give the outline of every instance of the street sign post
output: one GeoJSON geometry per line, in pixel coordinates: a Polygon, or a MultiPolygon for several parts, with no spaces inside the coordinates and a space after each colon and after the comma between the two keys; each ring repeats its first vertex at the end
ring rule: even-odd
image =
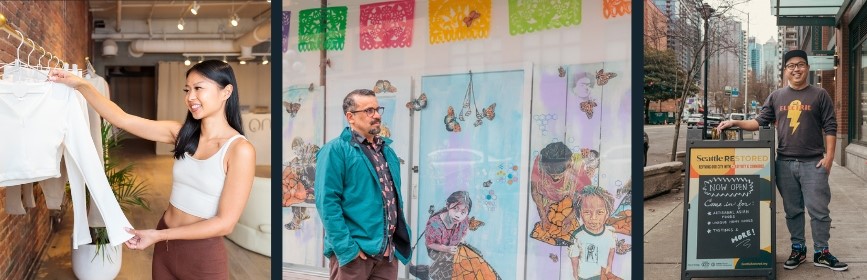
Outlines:
{"type": "Polygon", "coordinates": [[[683,244],[681,274],[682,279],[713,277],[736,277],[749,276],[776,279],[775,257],[776,253],[775,192],[773,177],[774,171],[774,131],[769,127],[760,127],[758,139],[743,140],[743,130],[724,130],[721,139],[703,139],[699,129],[687,129],[687,180],[684,193],[683,244]],[[732,132],[739,134],[734,140],[726,139],[732,132]]]}

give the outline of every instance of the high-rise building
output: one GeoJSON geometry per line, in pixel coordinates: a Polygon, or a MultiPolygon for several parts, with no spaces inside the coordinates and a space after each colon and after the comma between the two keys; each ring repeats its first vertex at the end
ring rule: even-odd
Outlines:
{"type": "MultiPolygon", "coordinates": [[[[698,12],[694,9],[687,9],[680,0],[653,0],[653,2],[668,19],[667,29],[668,37],[667,42],[668,48],[674,52],[678,62],[682,69],[687,70],[694,64],[694,58],[695,52],[699,50],[701,46],[701,26],[702,21],[698,12]]],[[[695,71],[694,79],[698,80],[700,76],[699,71],[695,71]]]]}
{"type": "Polygon", "coordinates": [[[764,64],[762,62],[763,49],[763,45],[756,42],[756,38],[751,36],[748,41],[749,49],[749,72],[753,74],[756,78],[756,79],[760,79],[763,73],[764,64]]]}
{"type": "Polygon", "coordinates": [[[762,75],[769,74],[772,76],[768,77],[769,81],[774,85],[778,85],[780,80],[781,60],[781,56],[779,51],[777,42],[773,38],[769,38],[762,46],[762,51],[761,62],[763,71],[761,71],[762,75]]]}

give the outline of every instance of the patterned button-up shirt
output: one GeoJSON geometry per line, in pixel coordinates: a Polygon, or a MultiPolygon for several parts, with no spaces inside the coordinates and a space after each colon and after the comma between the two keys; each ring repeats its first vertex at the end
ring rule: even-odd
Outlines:
{"type": "MultiPolygon", "coordinates": [[[[379,178],[381,186],[383,201],[383,212],[386,219],[385,236],[383,240],[383,245],[386,250],[382,253],[373,257],[381,257],[385,252],[389,252],[392,245],[392,237],[396,229],[397,223],[397,210],[395,189],[388,165],[383,152],[383,147],[384,141],[378,136],[374,136],[372,143],[355,131],[352,131],[354,141],[358,143],[364,153],[372,164],[379,178]]],[[[394,254],[388,254],[390,258],[394,254]]]]}

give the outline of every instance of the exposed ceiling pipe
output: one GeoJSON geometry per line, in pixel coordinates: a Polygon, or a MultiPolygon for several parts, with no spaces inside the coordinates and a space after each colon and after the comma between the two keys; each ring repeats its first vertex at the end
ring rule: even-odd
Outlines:
{"type": "MultiPolygon", "coordinates": [[[[241,52],[240,60],[246,60],[253,59],[252,52],[252,47],[270,39],[271,29],[271,21],[265,21],[249,32],[232,41],[226,40],[135,40],[130,43],[130,53],[134,55],[139,55],[145,53],[224,53],[228,52],[235,53],[241,52]]],[[[98,34],[94,34],[94,39],[96,39],[98,34]]]]}
{"type": "Polygon", "coordinates": [[[236,45],[241,49],[242,53],[240,59],[244,60],[249,59],[253,59],[252,52],[252,47],[261,43],[269,40],[271,35],[271,24],[270,19],[257,26],[250,32],[247,33],[235,40],[236,45]]]}
{"type": "Polygon", "coordinates": [[[121,24],[122,4],[121,0],[117,0],[117,6],[116,10],[117,15],[116,28],[116,32],[120,33],[121,31],[121,24]]]}
{"type": "Polygon", "coordinates": [[[163,34],[141,33],[97,33],[92,35],[92,40],[98,40],[113,39],[117,41],[127,41],[145,39],[224,39],[224,34],[214,33],[181,33],[163,34]]]}

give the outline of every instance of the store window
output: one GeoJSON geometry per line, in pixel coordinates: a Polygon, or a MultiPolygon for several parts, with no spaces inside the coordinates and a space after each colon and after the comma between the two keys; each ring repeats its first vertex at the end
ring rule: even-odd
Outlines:
{"type": "Polygon", "coordinates": [[[631,102],[631,16],[627,10],[597,1],[552,1],[547,5],[510,1],[457,1],[435,0],[363,1],[333,0],[323,9],[319,3],[283,3],[283,163],[283,272],[328,275],[329,260],[322,255],[326,233],[319,216],[328,215],[315,207],[316,152],[348,127],[342,107],[343,98],[354,89],[372,89],[381,108],[381,136],[389,137],[400,160],[400,202],[411,230],[412,256],[408,265],[399,267],[399,277],[413,279],[450,279],[464,274],[481,275],[485,279],[561,279],[588,278],[631,279],[631,171],[630,127],[631,102]],[[601,266],[610,268],[603,277],[601,266]]]}
{"type": "Polygon", "coordinates": [[[867,44],[862,43],[858,48],[857,65],[858,65],[857,90],[856,102],[854,102],[855,116],[856,141],[867,142],[867,44]]]}

